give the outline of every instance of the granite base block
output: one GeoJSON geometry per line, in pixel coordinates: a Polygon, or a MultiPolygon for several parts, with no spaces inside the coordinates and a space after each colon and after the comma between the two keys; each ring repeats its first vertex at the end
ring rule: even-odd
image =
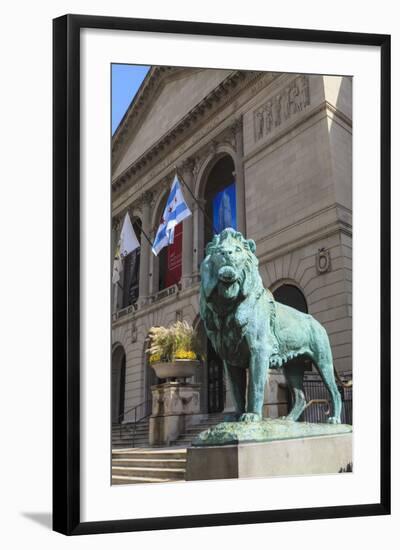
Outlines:
{"type": "Polygon", "coordinates": [[[186,480],[192,480],[230,479],[235,478],[261,478],[277,476],[325,474],[337,473],[352,470],[352,433],[331,435],[270,441],[258,443],[246,443],[234,445],[191,447],[187,451],[187,459],[186,480]]]}

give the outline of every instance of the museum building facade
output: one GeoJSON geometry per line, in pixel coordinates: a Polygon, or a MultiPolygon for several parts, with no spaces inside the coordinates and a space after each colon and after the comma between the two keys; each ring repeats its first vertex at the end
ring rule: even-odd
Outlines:
{"type": "MultiPolygon", "coordinates": [[[[151,414],[151,386],[159,382],[149,364],[146,352],[150,326],[166,326],[178,320],[185,320],[195,328],[202,342],[205,360],[194,381],[201,384],[201,411],[204,415],[232,410],[232,401],[220,361],[206,337],[199,315],[199,270],[205,248],[213,233],[230,225],[256,242],[261,277],[276,299],[311,314],[323,324],[329,335],[336,369],[343,376],[350,376],[352,368],[352,263],[351,259],[352,239],[352,80],[348,77],[152,66],[112,138],[112,253],[116,248],[124,216],[128,211],[141,246],[125,259],[120,281],[112,287],[112,419],[114,423],[128,422],[151,414]],[[155,256],[148,241],[153,240],[162,216],[173,178],[177,171],[183,183],[182,189],[192,214],[176,228],[174,243],[155,256]]],[[[279,371],[273,373],[270,387],[265,396],[265,412],[273,415],[282,414],[281,404],[289,399],[279,371]]]]}

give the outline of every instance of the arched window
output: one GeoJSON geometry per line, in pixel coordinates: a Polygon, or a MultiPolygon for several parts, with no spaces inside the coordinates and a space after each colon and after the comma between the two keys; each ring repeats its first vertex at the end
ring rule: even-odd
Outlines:
{"type": "Polygon", "coordinates": [[[124,349],[122,345],[118,344],[114,349],[112,355],[112,379],[111,383],[112,391],[111,399],[112,417],[112,423],[120,423],[123,421],[125,397],[126,357],[124,349]]]}
{"type": "MultiPolygon", "coordinates": [[[[273,291],[273,295],[276,301],[294,308],[304,313],[308,313],[308,308],[306,299],[302,291],[298,287],[294,285],[289,283],[285,283],[280,286],[273,291]]],[[[308,359],[302,358],[293,360],[303,364],[306,371],[312,370],[312,362],[308,359]]]]}
{"type": "MultiPolygon", "coordinates": [[[[123,300],[122,298],[123,306],[121,307],[126,307],[137,302],[139,291],[140,256],[140,247],[139,247],[124,258],[123,263],[123,270],[124,274],[123,283],[123,300]]],[[[139,241],[141,241],[141,220],[135,217],[132,221],[133,228],[139,241]]]]}
{"type": "Polygon", "coordinates": [[[308,313],[308,308],[306,300],[303,293],[299,288],[294,285],[290,284],[281,284],[273,293],[275,300],[279,302],[292,307],[304,313],[308,313]]]}
{"type": "Polygon", "coordinates": [[[229,227],[237,228],[236,195],[236,185],[233,159],[229,155],[225,155],[219,159],[211,170],[207,180],[204,197],[206,218],[204,221],[204,246],[211,240],[214,233],[220,233],[224,228],[229,227]]]}

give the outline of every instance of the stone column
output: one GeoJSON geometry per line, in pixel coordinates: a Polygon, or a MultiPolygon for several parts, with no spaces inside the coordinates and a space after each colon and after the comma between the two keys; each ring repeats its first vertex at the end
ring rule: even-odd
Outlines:
{"type": "MultiPolygon", "coordinates": [[[[182,288],[184,289],[190,287],[192,283],[193,265],[193,221],[195,202],[190,193],[183,183],[182,189],[185,199],[192,213],[193,214],[183,221],[183,232],[182,255],[182,288]]],[[[181,175],[185,183],[190,189],[194,193],[193,185],[194,181],[194,172],[193,174],[194,162],[191,160],[187,160],[180,168],[181,175]]]]}
{"type": "Polygon", "coordinates": [[[198,281],[200,269],[200,265],[203,259],[204,239],[204,216],[202,209],[204,210],[205,206],[205,200],[201,199],[197,199],[197,203],[193,204],[193,239],[194,243],[193,248],[193,278],[198,281]]]}
{"type": "Polygon", "coordinates": [[[235,161],[236,183],[237,213],[237,229],[244,235],[246,235],[246,223],[245,200],[245,183],[243,159],[243,130],[242,117],[239,117],[235,122],[232,127],[233,136],[236,150],[235,161]]]}
{"type": "MultiPolygon", "coordinates": [[[[146,304],[149,296],[149,267],[150,245],[143,233],[141,239],[140,271],[139,278],[139,297],[138,302],[140,307],[146,304]]],[[[152,199],[153,197],[151,192],[147,191],[144,194],[142,198],[142,228],[144,233],[148,236],[150,232],[150,211],[152,199]]]]}
{"type": "MultiPolygon", "coordinates": [[[[157,256],[155,256],[150,250],[150,267],[149,294],[152,295],[157,293],[159,289],[159,260],[157,256]]],[[[158,228],[156,229],[153,228],[149,234],[150,239],[153,243],[158,228]]]]}
{"type": "MultiPolygon", "coordinates": [[[[112,254],[111,258],[112,264],[111,270],[113,274],[114,259],[117,246],[120,234],[121,226],[121,219],[115,218],[112,223],[112,235],[111,250],[112,254]]],[[[119,299],[121,292],[120,286],[117,284],[112,284],[112,313],[116,312],[119,308],[119,299]]],[[[121,273],[119,282],[122,286],[123,273],[121,273]]]]}

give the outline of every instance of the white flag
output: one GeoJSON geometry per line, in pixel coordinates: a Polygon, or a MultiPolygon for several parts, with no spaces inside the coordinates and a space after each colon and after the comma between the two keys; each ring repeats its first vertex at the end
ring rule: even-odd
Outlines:
{"type": "Polygon", "coordinates": [[[129,214],[126,213],[123,225],[121,232],[120,241],[120,257],[124,258],[126,256],[133,251],[140,247],[140,244],[137,238],[132,225],[129,214]]]}

